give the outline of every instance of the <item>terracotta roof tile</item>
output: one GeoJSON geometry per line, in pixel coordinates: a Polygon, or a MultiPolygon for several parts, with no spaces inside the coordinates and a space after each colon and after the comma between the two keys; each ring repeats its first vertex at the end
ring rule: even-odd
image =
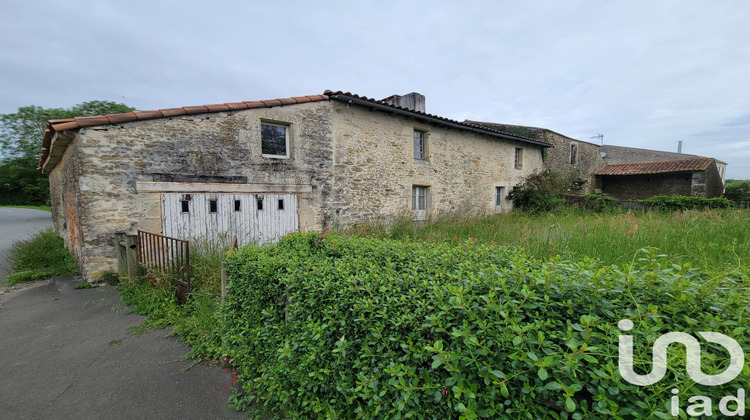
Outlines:
{"type": "Polygon", "coordinates": [[[162,115],[165,117],[169,117],[186,115],[186,111],[184,109],[180,107],[181,108],[175,108],[161,109],[162,115]]]}
{"type": "Polygon", "coordinates": [[[265,103],[262,101],[247,101],[249,102],[245,102],[245,103],[248,107],[249,108],[261,108],[266,107],[265,103]]]}
{"type": "Polygon", "coordinates": [[[298,102],[293,98],[279,98],[281,99],[277,99],[282,105],[286,105],[297,104],[298,102]]]}
{"type": "Polygon", "coordinates": [[[220,112],[229,111],[229,107],[225,104],[215,104],[213,105],[205,105],[209,112],[220,112]]]}
{"type": "Polygon", "coordinates": [[[161,111],[155,110],[153,111],[134,111],[133,113],[137,119],[138,120],[147,120],[152,119],[163,118],[163,115],[161,111]]]}
{"type": "Polygon", "coordinates": [[[208,112],[208,109],[204,106],[185,106],[187,107],[183,107],[187,115],[199,114],[208,112]]]}
{"type": "Polygon", "coordinates": [[[280,100],[276,99],[272,100],[267,100],[259,101],[263,103],[265,107],[269,107],[280,106],[282,105],[282,102],[280,100]]]}
{"type": "Polygon", "coordinates": [[[300,96],[302,97],[295,97],[291,98],[293,99],[298,103],[304,103],[309,102],[311,101],[310,97],[304,96],[300,96]]]}
{"type": "Polygon", "coordinates": [[[638,175],[683,172],[693,172],[706,170],[715,160],[712,158],[702,158],[698,159],[693,159],[669,161],[637,163],[617,164],[609,165],[596,172],[596,175],[638,175]]]}

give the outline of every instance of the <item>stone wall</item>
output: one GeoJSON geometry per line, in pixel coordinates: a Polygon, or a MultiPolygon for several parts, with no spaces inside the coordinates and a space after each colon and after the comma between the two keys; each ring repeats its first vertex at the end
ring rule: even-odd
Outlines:
{"type": "Polygon", "coordinates": [[[79,187],[78,176],[81,170],[79,163],[79,146],[74,142],[66,148],[63,158],[49,177],[50,191],[50,198],[54,231],[64,240],[67,247],[77,258],[81,272],[85,275],[86,271],[82,250],[82,237],[80,228],[81,210],[79,199],[79,187]]]}
{"type": "MultiPolygon", "coordinates": [[[[229,184],[232,188],[257,186],[258,191],[293,190],[298,186],[300,230],[307,231],[410,213],[412,185],[428,186],[430,213],[447,212],[489,213],[495,210],[495,187],[504,187],[505,194],[525,177],[542,169],[542,149],[537,146],[470,132],[419,123],[412,119],[333,101],[323,101],[279,107],[177,117],[86,128],[75,132],[64,157],[50,173],[56,230],[63,231],[72,217],[78,219],[80,234],[64,236],[69,247],[75,249],[89,281],[103,272],[116,269],[115,232],[134,232],[138,229],[162,232],[161,191],[153,188],[154,174],[177,174],[189,176],[247,177],[247,184],[229,184]],[[289,134],[290,156],[285,159],[263,157],[261,151],[261,121],[287,125],[289,134]],[[418,161],[413,158],[414,128],[427,132],[428,160],[418,161]],[[523,148],[523,167],[514,169],[515,148],[523,148]],[[68,197],[76,200],[77,214],[62,215],[61,209],[70,207],[68,197]]],[[[190,184],[193,191],[218,192],[227,184],[190,184]]],[[[511,202],[506,199],[502,209],[509,210],[511,202]]]]}
{"type": "Polygon", "coordinates": [[[718,169],[716,164],[711,164],[705,171],[693,173],[691,188],[691,195],[696,196],[709,198],[720,197],[724,191],[724,183],[718,169]]]}
{"type": "Polygon", "coordinates": [[[600,184],[604,193],[618,200],[636,200],[649,198],[656,195],[676,195],[691,196],[692,177],[692,173],[677,173],[672,174],[631,175],[623,176],[600,176],[600,184]]]}
{"type": "Polygon", "coordinates": [[[572,193],[585,194],[594,193],[596,183],[595,172],[607,165],[599,154],[600,150],[599,145],[570,138],[549,130],[543,129],[544,140],[555,146],[547,150],[544,162],[546,168],[565,177],[576,178],[580,181],[576,183],[579,189],[571,191],[572,193]],[[575,148],[577,158],[571,163],[571,154],[575,148]]]}
{"type": "MultiPolygon", "coordinates": [[[[394,117],[384,113],[338,103],[334,103],[335,115],[335,182],[330,204],[334,211],[336,223],[344,224],[399,215],[409,215],[412,207],[412,186],[428,186],[429,213],[486,213],[495,211],[495,187],[505,187],[505,195],[526,177],[542,168],[541,147],[474,133],[425,124],[403,117],[394,117]],[[414,159],[414,129],[426,132],[427,160],[414,159]],[[516,147],[523,149],[523,169],[513,168],[516,147]]],[[[504,200],[504,210],[510,209],[511,201],[504,200]]]]}

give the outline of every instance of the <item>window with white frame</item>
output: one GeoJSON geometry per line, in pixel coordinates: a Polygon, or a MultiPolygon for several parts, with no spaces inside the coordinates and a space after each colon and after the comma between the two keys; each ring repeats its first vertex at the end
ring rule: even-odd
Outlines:
{"type": "Polygon", "coordinates": [[[574,165],[578,164],[578,144],[574,143],[570,143],[570,165],[574,165]]]}
{"type": "Polygon", "coordinates": [[[515,148],[515,153],[514,168],[517,169],[522,169],[523,165],[523,149],[521,148],[515,148]]]}
{"type": "Polygon", "coordinates": [[[427,160],[427,132],[422,130],[414,129],[414,159],[421,160],[427,160]]]}
{"type": "Polygon", "coordinates": [[[275,123],[262,122],[261,125],[261,152],[264,157],[279,158],[289,158],[289,126],[275,123]]]}

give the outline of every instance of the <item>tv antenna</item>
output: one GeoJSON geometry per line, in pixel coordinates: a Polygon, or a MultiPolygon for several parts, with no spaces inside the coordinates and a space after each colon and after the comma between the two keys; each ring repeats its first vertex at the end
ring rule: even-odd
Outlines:
{"type": "Polygon", "coordinates": [[[602,134],[598,134],[595,136],[590,137],[590,139],[599,139],[600,141],[600,146],[603,146],[603,141],[604,135],[602,134]]]}

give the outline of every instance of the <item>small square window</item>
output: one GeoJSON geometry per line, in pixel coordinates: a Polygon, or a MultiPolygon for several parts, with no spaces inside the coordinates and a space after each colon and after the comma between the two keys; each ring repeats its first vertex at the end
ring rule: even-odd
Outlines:
{"type": "Polygon", "coordinates": [[[268,123],[261,123],[261,149],[263,157],[285,158],[289,158],[289,143],[288,126],[268,123]]]}
{"type": "Polygon", "coordinates": [[[209,212],[212,213],[217,213],[218,209],[218,205],[217,200],[209,200],[209,212]]]}
{"type": "Polygon", "coordinates": [[[514,168],[517,169],[522,169],[523,165],[523,149],[521,148],[515,148],[515,153],[514,168]]]}
{"type": "Polygon", "coordinates": [[[427,132],[420,130],[414,129],[414,159],[423,160],[427,160],[426,146],[427,136],[427,132]]]}

